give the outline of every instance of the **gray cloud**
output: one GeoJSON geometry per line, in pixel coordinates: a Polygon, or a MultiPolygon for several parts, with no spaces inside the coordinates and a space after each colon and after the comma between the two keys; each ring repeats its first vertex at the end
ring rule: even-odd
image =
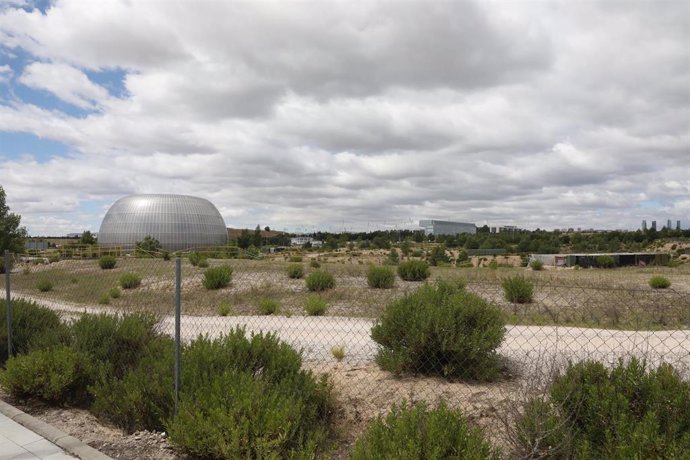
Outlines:
{"type": "Polygon", "coordinates": [[[0,11],[0,33],[5,57],[20,50],[33,55],[34,65],[12,71],[37,89],[49,91],[67,102],[98,111],[82,119],[17,98],[0,107],[0,126],[7,131],[28,132],[69,145],[71,153],[41,163],[29,157],[9,158],[0,147],[0,173],[13,209],[25,212],[37,231],[78,214],[75,225],[97,228],[98,215],[79,211],[84,200],[106,201],[134,192],[172,192],[196,194],[213,199],[231,225],[286,227],[403,222],[431,216],[538,227],[634,227],[644,218],[688,220],[690,188],[690,86],[690,42],[687,7],[680,2],[519,3],[501,2],[327,2],[291,3],[183,2],[164,6],[157,2],[100,1],[97,6],[74,1],[59,1],[45,14],[9,8],[0,11]],[[83,74],[83,70],[124,69],[124,95],[117,100],[83,74]],[[62,81],[44,78],[57,70],[71,77],[62,81]],[[49,208],[64,213],[46,218],[49,208]]]}

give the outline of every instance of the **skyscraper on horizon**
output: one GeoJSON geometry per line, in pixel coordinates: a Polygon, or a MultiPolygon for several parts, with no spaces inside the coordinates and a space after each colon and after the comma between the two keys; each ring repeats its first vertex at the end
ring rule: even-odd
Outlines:
{"type": "Polygon", "coordinates": [[[647,229],[647,222],[646,220],[642,220],[642,224],[641,227],[642,231],[646,231],[647,229]]]}

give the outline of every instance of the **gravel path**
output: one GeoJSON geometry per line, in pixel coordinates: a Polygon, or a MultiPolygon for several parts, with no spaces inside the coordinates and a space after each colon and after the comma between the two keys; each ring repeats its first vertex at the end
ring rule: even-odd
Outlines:
{"type": "MultiPolygon", "coordinates": [[[[510,360],[520,369],[525,371],[541,369],[545,363],[561,363],[589,358],[611,363],[622,357],[636,356],[646,358],[648,363],[655,366],[664,361],[672,364],[683,373],[690,375],[690,330],[658,331],[626,331],[602,329],[549,326],[509,326],[499,353],[510,360]]],[[[369,335],[373,321],[368,319],[326,316],[322,317],[286,316],[197,316],[183,315],[181,319],[181,333],[184,341],[189,341],[201,334],[216,337],[234,327],[243,326],[253,332],[272,332],[288,343],[303,351],[305,360],[316,363],[332,363],[331,348],[343,346],[346,354],[345,362],[351,364],[362,364],[372,362],[378,348],[369,335]]],[[[51,301],[35,296],[19,294],[22,298],[30,299],[71,316],[83,313],[117,313],[116,309],[103,306],[88,306],[51,301]]],[[[161,320],[161,330],[171,336],[174,332],[174,316],[166,315],[161,320]]]]}

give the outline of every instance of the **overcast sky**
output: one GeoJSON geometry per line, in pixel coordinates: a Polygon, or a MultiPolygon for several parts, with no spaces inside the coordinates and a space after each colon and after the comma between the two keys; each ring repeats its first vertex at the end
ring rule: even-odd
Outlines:
{"type": "Polygon", "coordinates": [[[98,230],[103,215],[116,198],[135,193],[179,193],[206,197],[218,207],[228,226],[304,230],[357,230],[414,227],[419,219],[435,218],[531,228],[639,228],[641,219],[690,223],[690,3],[686,1],[338,1],[34,1],[0,0],[0,180],[12,210],[21,214],[32,236],[98,230]]]}

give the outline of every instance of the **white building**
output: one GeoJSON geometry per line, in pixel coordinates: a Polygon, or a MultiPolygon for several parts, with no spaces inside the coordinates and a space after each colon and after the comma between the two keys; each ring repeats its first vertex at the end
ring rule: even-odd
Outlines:
{"type": "Polygon", "coordinates": [[[427,234],[440,235],[454,235],[462,233],[467,233],[476,234],[476,225],[473,223],[468,223],[437,220],[420,220],[419,224],[427,234]]]}
{"type": "Polygon", "coordinates": [[[303,246],[308,243],[310,243],[312,247],[319,247],[322,245],[322,241],[314,239],[313,237],[303,236],[299,236],[290,238],[290,246],[303,246]]]}

